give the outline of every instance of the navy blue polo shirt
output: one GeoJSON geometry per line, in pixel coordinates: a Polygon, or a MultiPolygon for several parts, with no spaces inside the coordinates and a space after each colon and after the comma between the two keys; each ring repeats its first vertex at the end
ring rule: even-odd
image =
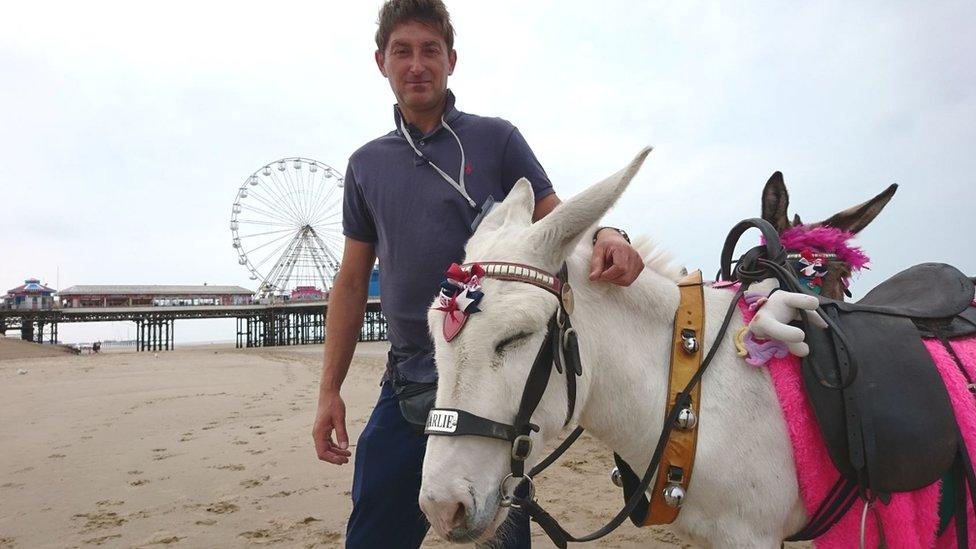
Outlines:
{"type": "Polygon", "coordinates": [[[472,233],[471,226],[489,195],[496,201],[502,201],[520,177],[525,177],[532,183],[537,201],[554,191],[544,170],[520,132],[509,121],[464,113],[456,109],[454,96],[449,90],[444,120],[457,135],[464,149],[465,189],[478,207],[473,208],[458,191],[429,165],[428,159],[457,181],[461,167],[461,152],[454,136],[441,126],[425,135],[412,125],[406,126],[422,156],[415,152],[400,132],[401,117],[398,108],[394,107],[395,130],[364,145],[350,157],[344,184],[343,231],[347,237],[374,244],[379,263],[381,304],[388,324],[391,374],[401,379],[417,382],[436,381],[432,344],[427,325],[427,310],[437,293],[445,272],[452,262],[462,262],[464,246],[472,233]]]}

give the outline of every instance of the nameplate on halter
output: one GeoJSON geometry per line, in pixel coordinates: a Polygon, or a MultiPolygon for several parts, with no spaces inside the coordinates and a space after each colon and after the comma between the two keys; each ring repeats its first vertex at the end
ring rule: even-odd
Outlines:
{"type": "Polygon", "coordinates": [[[454,411],[433,409],[429,413],[425,428],[425,432],[455,433],[458,423],[458,412],[454,411]]]}

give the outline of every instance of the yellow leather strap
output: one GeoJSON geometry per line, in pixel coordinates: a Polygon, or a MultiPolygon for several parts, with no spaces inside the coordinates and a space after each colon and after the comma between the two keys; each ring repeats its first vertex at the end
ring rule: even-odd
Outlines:
{"type": "MultiPolygon", "coordinates": [[[[679,282],[680,302],[675,316],[670,365],[668,397],[665,414],[673,407],[677,396],[685,387],[700,367],[703,355],[702,344],[704,337],[704,299],[701,271],[694,271],[679,282]],[[694,352],[688,352],[683,346],[684,336],[688,335],[692,331],[699,345],[694,352]]],[[[698,422],[690,429],[682,429],[676,426],[672,431],[663,455],[652,494],[650,509],[643,526],[672,523],[677,517],[680,509],[667,505],[664,498],[664,492],[670,482],[676,482],[687,492],[691,477],[697,442],[698,422]]],[[[692,391],[692,411],[699,420],[700,382],[692,391]]]]}

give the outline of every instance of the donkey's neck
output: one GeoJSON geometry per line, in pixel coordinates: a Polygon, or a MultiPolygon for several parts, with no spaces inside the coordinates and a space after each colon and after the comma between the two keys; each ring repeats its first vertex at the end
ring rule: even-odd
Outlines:
{"type": "MultiPolygon", "coordinates": [[[[609,284],[585,282],[574,288],[577,299],[573,322],[579,336],[583,362],[583,399],[579,419],[580,425],[623,456],[640,454],[648,443],[649,434],[658,430],[663,420],[673,319],[680,299],[677,283],[647,269],[630,287],[620,287],[609,284]],[[638,433],[622,426],[642,425],[647,427],[638,433]]],[[[587,263],[570,261],[570,280],[587,280],[587,263]]]]}

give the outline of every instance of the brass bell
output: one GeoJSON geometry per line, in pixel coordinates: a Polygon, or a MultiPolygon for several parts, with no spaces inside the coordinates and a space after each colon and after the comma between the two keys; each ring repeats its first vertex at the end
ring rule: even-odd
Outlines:
{"type": "Polygon", "coordinates": [[[663,492],[665,503],[672,508],[680,508],[685,497],[685,492],[680,484],[672,483],[666,486],[663,492]]]}
{"type": "Polygon", "coordinates": [[[676,420],[676,425],[679,429],[686,430],[694,429],[697,424],[697,416],[691,408],[684,408],[679,413],[676,420]]]}
{"type": "Polygon", "coordinates": [[[615,467],[611,470],[610,475],[611,481],[615,486],[623,488],[623,483],[622,476],[618,468],[615,467]]]}

